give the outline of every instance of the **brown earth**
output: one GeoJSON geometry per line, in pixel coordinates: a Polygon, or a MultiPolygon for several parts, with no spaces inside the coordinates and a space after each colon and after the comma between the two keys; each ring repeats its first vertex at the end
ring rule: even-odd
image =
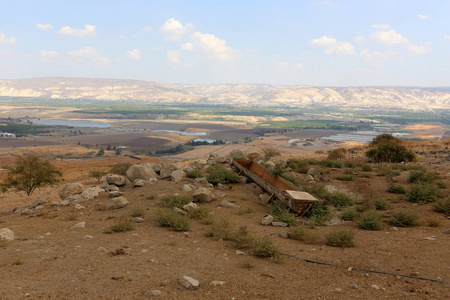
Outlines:
{"type": "MultiPolygon", "coordinates": [[[[28,295],[30,299],[146,299],[145,291],[159,289],[162,293],[160,299],[374,299],[448,299],[450,284],[415,279],[420,276],[450,282],[450,235],[442,233],[450,228],[450,221],[444,215],[432,211],[433,204],[415,205],[406,201],[406,195],[387,194],[388,181],[385,176],[376,176],[385,167],[374,165],[372,171],[362,172],[360,167],[336,169],[327,169],[322,184],[357,194],[361,206],[368,207],[376,199],[385,199],[390,207],[382,212],[384,222],[388,220],[393,212],[400,208],[406,208],[420,215],[421,226],[392,231],[387,223],[382,231],[369,231],[357,229],[355,223],[334,218],[331,225],[317,227],[310,231],[319,236],[319,240],[311,244],[283,238],[277,235],[266,238],[275,243],[280,251],[304,258],[346,266],[342,268],[309,263],[302,260],[285,257],[281,259],[259,259],[251,256],[248,250],[242,249],[247,255],[236,255],[233,243],[203,236],[212,227],[191,219],[192,226],[187,235],[157,226],[156,217],[159,201],[163,196],[181,192],[181,185],[193,182],[189,178],[177,183],[166,180],[159,180],[142,188],[133,189],[128,185],[120,190],[131,203],[128,207],[114,211],[101,210],[109,199],[105,193],[93,200],[80,203],[87,208],[78,212],[74,207],[52,207],[48,205],[31,216],[23,216],[6,212],[0,215],[0,228],[10,228],[16,235],[16,240],[5,243],[0,248],[0,299],[21,299],[28,295]],[[325,234],[341,227],[356,232],[354,248],[338,248],[325,246],[325,234]],[[127,232],[108,234],[103,233],[121,218],[128,216],[139,207],[145,210],[144,223],[135,224],[135,229],[127,232]],[[186,290],[176,282],[184,274],[200,281],[200,288],[195,291],[186,290]],[[361,268],[410,275],[411,278],[360,271],[354,268],[361,268]],[[336,175],[355,173],[353,181],[345,182],[336,180],[336,175]],[[69,229],[73,225],[83,221],[87,224],[85,229],[69,229]],[[225,281],[223,286],[209,286],[210,281],[225,281]],[[429,219],[439,223],[438,227],[428,227],[429,219]],[[124,255],[115,255],[119,249],[123,250],[124,255]],[[166,279],[171,281],[165,286],[160,285],[166,279]],[[357,284],[357,289],[348,288],[352,284],[357,284]]],[[[231,232],[244,226],[257,238],[269,233],[282,231],[284,229],[259,225],[261,217],[269,212],[269,208],[259,202],[260,191],[252,184],[230,184],[228,190],[215,190],[218,200],[201,206],[211,208],[213,220],[229,219],[231,232]],[[233,202],[242,208],[224,208],[218,205],[223,198],[233,202]]],[[[59,159],[52,162],[64,172],[64,181],[57,185],[41,189],[30,197],[14,192],[4,193],[0,202],[0,210],[7,210],[40,199],[46,201],[58,200],[57,192],[65,182],[81,182],[87,187],[98,183],[87,176],[90,169],[108,169],[117,162],[154,163],[160,160],[143,156],[141,162],[128,157],[105,157],[86,159],[59,159]]],[[[448,196],[450,184],[448,163],[430,152],[445,149],[449,144],[432,142],[415,144],[421,152],[418,162],[439,175],[448,187],[441,192],[448,196]]],[[[397,182],[408,187],[407,178],[410,171],[398,171],[397,182]]],[[[61,153],[70,151],[81,155],[84,148],[65,146],[61,153]]],[[[349,155],[354,162],[363,162],[362,151],[349,155]]],[[[4,153],[0,156],[1,162],[11,165],[11,153],[4,153]]],[[[304,174],[295,174],[301,186],[307,185],[304,174]]],[[[50,148],[38,148],[43,155],[50,156],[50,148]]]]}

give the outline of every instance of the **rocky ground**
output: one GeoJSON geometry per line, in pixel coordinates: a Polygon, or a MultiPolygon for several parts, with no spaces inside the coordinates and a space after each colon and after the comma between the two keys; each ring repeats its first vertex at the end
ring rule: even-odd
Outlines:
{"type": "MultiPolygon", "coordinates": [[[[333,219],[325,226],[304,226],[316,239],[307,243],[288,238],[283,232],[292,228],[261,225],[262,218],[271,211],[261,200],[264,193],[257,185],[242,178],[240,183],[212,186],[204,179],[186,178],[183,170],[200,169],[206,175],[207,165],[220,164],[230,169],[229,160],[215,156],[205,160],[177,163],[180,167],[156,161],[144,161],[126,172],[126,176],[110,175],[101,184],[87,177],[87,170],[112,165],[114,160],[105,159],[68,163],[62,184],[38,192],[24,206],[24,199],[14,206],[14,191],[2,195],[9,206],[3,206],[0,221],[0,299],[145,299],[153,297],[157,299],[372,299],[447,299],[450,294],[450,251],[450,221],[445,214],[433,211],[434,203],[419,205],[408,202],[405,195],[387,193],[389,175],[399,184],[409,188],[408,177],[412,170],[371,164],[371,168],[364,168],[363,148],[350,151],[347,166],[340,168],[309,166],[308,175],[291,172],[302,186],[321,185],[330,190],[344,192],[356,196],[357,206],[365,210],[373,207],[375,200],[384,200],[388,206],[381,212],[384,226],[381,230],[373,231],[358,229],[355,222],[341,220],[342,211],[332,207],[333,219]],[[164,198],[178,194],[191,200],[209,213],[201,220],[189,219],[190,230],[175,231],[157,225],[164,198]],[[279,251],[307,259],[341,265],[337,267],[311,263],[282,255],[271,258],[256,258],[251,248],[240,248],[223,233],[234,233],[245,231],[256,239],[268,233],[278,233],[266,238],[274,243],[279,251]],[[326,246],[325,236],[336,229],[348,229],[355,232],[355,247],[345,248],[326,246]],[[395,211],[405,208],[420,215],[420,225],[415,227],[394,227],[387,222],[395,211]],[[408,277],[362,271],[357,268],[401,274],[408,277]],[[337,180],[343,175],[352,175],[352,181],[337,180]],[[210,237],[205,236],[218,228],[222,233],[210,237]],[[420,280],[418,276],[447,282],[420,280]],[[114,225],[127,231],[115,232],[114,225]],[[323,174],[310,171],[314,168],[323,174]]],[[[416,152],[420,152],[418,163],[439,176],[438,181],[442,183],[440,200],[448,196],[450,186],[448,156],[448,144],[417,144],[416,152]]],[[[266,166],[284,165],[285,160],[277,157],[268,162],[260,161],[266,166]]],[[[186,213],[194,204],[177,210],[181,214],[186,213]]],[[[305,218],[297,217],[297,224],[309,221],[305,218]]],[[[317,159],[325,158],[318,153],[317,159]]]]}

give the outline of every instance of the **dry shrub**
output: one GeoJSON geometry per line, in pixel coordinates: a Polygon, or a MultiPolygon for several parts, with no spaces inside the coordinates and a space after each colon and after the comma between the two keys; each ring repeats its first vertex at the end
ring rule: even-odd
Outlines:
{"type": "Polygon", "coordinates": [[[297,240],[307,243],[312,243],[316,242],[319,238],[319,236],[311,230],[309,230],[303,227],[296,227],[294,228],[288,232],[288,237],[297,240]]]}
{"type": "Polygon", "coordinates": [[[187,231],[190,229],[190,225],[189,220],[186,216],[180,214],[171,209],[161,209],[157,214],[157,221],[159,226],[163,227],[167,227],[175,231],[187,231]]]}
{"type": "Polygon", "coordinates": [[[355,234],[354,231],[342,229],[338,229],[332,231],[325,236],[326,241],[326,245],[330,246],[347,248],[350,247],[354,247],[355,245],[354,238],[355,234]]]}
{"type": "Polygon", "coordinates": [[[327,159],[333,160],[337,160],[345,158],[345,157],[347,153],[347,149],[343,148],[336,148],[338,149],[329,150],[328,153],[327,159]]]}
{"type": "Polygon", "coordinates": [[[279,156],[281,153],[276,148],[272,147],[264,147],[266,148],[262,148],[262,150],[264,154],[265,157],[270,157],[279,156]]]}

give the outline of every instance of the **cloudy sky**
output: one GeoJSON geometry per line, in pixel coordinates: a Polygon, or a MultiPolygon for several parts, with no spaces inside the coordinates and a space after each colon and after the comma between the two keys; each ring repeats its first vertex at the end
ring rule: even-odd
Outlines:
{"type": "Polygon", "coordinates": [[[160,1],[142,0],[78,0],[74,1],[46,0],[0,0],[2,15],[0,19],[0,79],[43,77],[87,77],[133,79],[208,84],[231,83],[260,83],[289,85],[358,86],[378,85],[389,86],[450,86],[450,0],[299,0],[295,1],[173,0],[160,1]]]}

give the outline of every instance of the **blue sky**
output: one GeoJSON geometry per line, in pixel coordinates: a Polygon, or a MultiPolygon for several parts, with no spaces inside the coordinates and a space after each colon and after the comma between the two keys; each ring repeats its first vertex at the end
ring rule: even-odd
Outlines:
{"type": "Polygon", "coordinates": [[[343,86],[450,86],[450,1],[444,0],[417,1],[411,0],[374,0],[242,1],[225,0],[194,1],[182,0],[154,1],[85,0],[71,1],[17,1],[0,0],[2,15],[0,19],[0,79],[43,77],[86,77],[132,79],[186,83],[214,84],[229,83],[254,83],[296,85],[343,86]]]}

